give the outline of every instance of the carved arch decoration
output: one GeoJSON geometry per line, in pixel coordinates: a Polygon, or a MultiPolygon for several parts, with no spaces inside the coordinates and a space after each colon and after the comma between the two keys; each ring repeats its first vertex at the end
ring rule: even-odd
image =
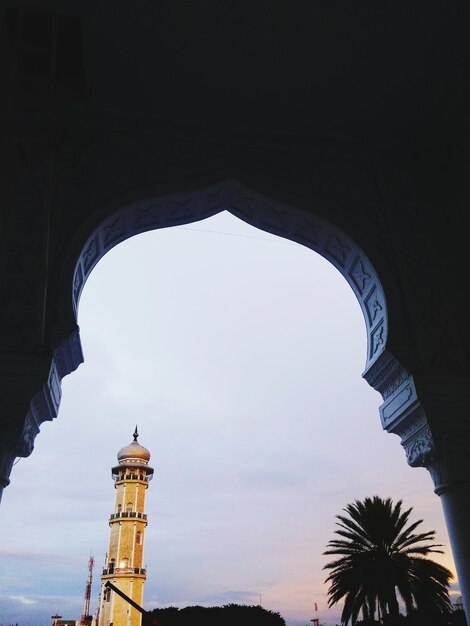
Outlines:
{"type": "MultiPolygon", "coordinates": [[[[387,306],[384,292],[378,276],[367,256],[349,236],[337,227],[308,211],[266,197],[233,179],[227,179],[218,183],[191,191],[153,197],[147,197],[130,202],[103,220],[87,239],[81,250],[76,263],[71,288],[71,315],[76,319],[80,296],[88,276],[102,257],[117,244],[137,234],[156,229],[199,221],[225,210],[249,224],[310,248],[332,263],[347,280],[360,304],[364,317],[368,339],[366,363],[363,377],[386,399],[380,410],[383,429],[400,434],[410,465],[424,465],[433,447],[429,429],[418,400],[412,377],[386,349],[388,332],[387,306]]],[[[77,368],[83,361],[78,326],[74,333],[63,341],[54,351],[49,375],[43,389],[32,399],[23,432],[23,443],[16,455],[26,456],[30,454],[41,423],[57,416],[61,395],[61,379],[77,368]]]]}
{"type": "Polygon", "coordinates": [[[228,179],[218,184],[195,191],[139,200],[131,203],[105,220],[88,239],[82,249],[74,274],[72,303],[76,317],[81,292],[88,277],[96,264],[115,245],[137,234],[156,229],[199,221],[225,210],[251,225],[309,247],[331,262],[347,280],[359,301],[365,319],[368,341],[366,369],[385,351],[388,327],[385,296],[376,272],[362,250],[340,229],[307,211],[270,199],[235,181],[228,179]]]}

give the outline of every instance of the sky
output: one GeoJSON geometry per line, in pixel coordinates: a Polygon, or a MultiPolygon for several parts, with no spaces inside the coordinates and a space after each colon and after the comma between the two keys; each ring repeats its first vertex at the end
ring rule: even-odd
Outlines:
{"type": "Polygon", "coordinates": [[[434,529],[445,553],[434,558],[455,571],[441,507],[426,469],[409,467],[398,437],[382,431],[378,410],[382,397],[361,378],[366,358],[366,329],[358,302],[343,276],[327,261],[309,249],[252,227],[224,211],[204,221],[140,234],[113,248],[95,267],[83,291],[78,316],[85,362],[63,381],[63,398],[58,418],[42,425],[32,456],[17,461],[2,500],[0,520],[0,624],[48,625],[56,612],[68,619],[79,619],[82,611],[89,555],[95,556],[91,608],[95,612],[115,496],[111,473],[119,449],[130,442],[137,423],[140,443],[150,449],[155,476],[147,491],[146,510],[149,520],[145,538],[146,581],[143,608],[236,603],[257,604],[282,614],[288,626],[308,626],[317,603],[321,625],[337,625],[342,607],[328,608],[324,549],[334,536],[335,517],[351,501],[373,495],[403,500],[405,507],[413,507],[412,520],[423,519],[423,530],[434,529]]]}

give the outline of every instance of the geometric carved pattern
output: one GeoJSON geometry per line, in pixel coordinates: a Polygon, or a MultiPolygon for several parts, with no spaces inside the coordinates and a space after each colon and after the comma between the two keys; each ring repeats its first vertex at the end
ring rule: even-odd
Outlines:
{"type": "MultiPolygon", "coordinates": [[[[66,287],[69,291],[70,313],[76,319],[80,294],[89,275],[101,258],[117,244],[137,234],[159,228],[196,222],[225,210],[254,226],[309,247],[331,262],[349,283],[361,306],[367,330],[368,344],[366,366],[363,377],[386,397],[409,376],[386,350],[388,328],[386,302],[382,286],[374,269],[365,254],[348,235],[322,218],[314,216],[309,212],[263,196],[233,179],[227,179],[217,184],[187,192],[141,199],[131,202],[107,217],[87,238],[77,259],[72,282],[66,287]]],[[[78,326],[74,333],[63,341],[54,352],[47,382],[30,404],[30,414],[26,420],[22,455],[30,454],[38,425],[57,416],[61,395],[61,379],[77,368],[83,361],[78,326]]]]}
{"type": "Polygon", "coordinates": [[[234,180],[228,179],[215,185],[189,192],[139,200],[131,203],[110,216],[91,234],[83,247],[77,263],[73,283],[73,307],[76,314],[81,291],[94,266],[112,247],[134,235],[158,228],[195,222],[224,210],[261,229],[305,245],[321,255],[335,265],[351,286],[361,306],[366,324],[368,337],[367,368],[385,351],[387,335],[387,315],[384,293],[376,273],[364,253],[346,234],[323,219],[314,216],[309,212],[265,197],[234,180]]]}
{"type": "MultiPolygon", "coordinates": [[[[88,236],[77,259],[72,284],[68,285],[73,316],[76,317],[80,295],[86,281],[94,267],[105,254],[116,245],[134,235],[159,228],[196,222],[225,210],[254,226],[309,247],[331,262],[349,283],[361,306],[367,330],[368,344],[366,367],[363,375],[367,382],[382,394],[384,401],[380,411],[383,428],[400,436],[410,465],[435,466],[435,447],[425,414],[417,397],[412,377],[387,350],[388,323],[385,296],[377,274],[365,254],[349,236],[325,220],[306,211],[265,197],[235,180],[227,179],[217,184],[193,191],[137,200],[126,205],[107,218],[88,236]]],[[[25,422],[24,445],[18,453],[25,456],[31,452],[34,438],[42,421],[52,419],[57,415],[61,394],[61,379],[75,369],[83,361],[78,328],[54,352],[47,383],[31,402],[30,411],[25,422]]]]}

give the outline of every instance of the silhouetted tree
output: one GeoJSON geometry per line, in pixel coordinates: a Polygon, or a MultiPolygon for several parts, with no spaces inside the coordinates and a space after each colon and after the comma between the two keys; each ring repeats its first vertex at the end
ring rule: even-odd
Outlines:
{"type": "Polygon", "coordinates": [[[324,567],[331,572],[325,581],[329,583],[329,607],[344,599],[344,605],[341,619],[343,624],[356,624],[361,612],[365,623],[380,614],[384,623],[392,624],[399,623],[399,608],[397,592],[404,604],[407,614],[417,609],[426,610],[436,615],[448,612],[451,607],[448,588],[453,573],[425,556],[430,553],[442,552],[439,544],[429,543],[435,541],[435,531],[415,534],[414,532],[423,520],[407,525],[412,508],[402,512],[402,500],[393,505],[391,498],[384,500],[376,496],[347,505],[344,510],[349,516],[337,515],[339,529],[334,532],[343,538],[328,542],[328,549],[324,554],[341,556],[324,567]]]}
{"type": "Polygon", "coordinates": [[[256,626],[285,626],[285,622],[279,613],[267,610],[259,606],[252,606],[233,604],[229,604],[221,607],[212,607],[192,606],[181,609],[171,607],[152,610],[146,617],[146,623],[151,625],[153,620],[157,621],[156,626],[193,626],[198,623],[207,626],[240,626],[240,624],[252,624],[256,626]]]}
{"type": "MultiPolygon", "coordinates": [[[[394,626],[467,626],[464,610],[454,610],[449,613],[422,611],[416,610],[405,616],[401,615],[393,622],[394,626]]],[[[381,621],[370,619],[368,620],[360,620],[356,622],[356,626],[383,626],[381,621]]]]}

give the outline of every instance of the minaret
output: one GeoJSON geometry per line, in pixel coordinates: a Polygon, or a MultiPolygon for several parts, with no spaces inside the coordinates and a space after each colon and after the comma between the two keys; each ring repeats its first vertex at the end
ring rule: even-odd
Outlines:
{"type": "Polygon", "coordinates": [[[133,442],[119,451],[117,456],[118,465],[112,468],[112,475],[116,488],[115,508],[109,519],[110,535],[106,566],[103,570],[101,599],[99,615],[99,626],[141,626],[141,613],[129,604],[116,593],[102,587],[106,582],[110,581],[141,607],[143,600],[143,589],[147,571],[143,567],[144,530],[147,525],[147,516],[144,512],[145,493],[154,471],[148,464],[150,457],[149,451],[138,443],[138,434],[136,425],[133,442]]]}

